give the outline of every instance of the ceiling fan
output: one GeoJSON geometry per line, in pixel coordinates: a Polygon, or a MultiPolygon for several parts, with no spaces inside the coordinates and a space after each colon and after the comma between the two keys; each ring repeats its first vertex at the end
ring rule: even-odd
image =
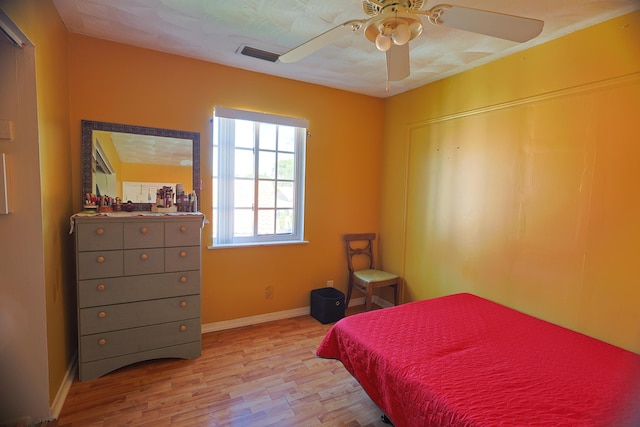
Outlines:
{"type": "Polygon", "coordinates": [[[522,43],[541,34],[544,22],[539,20],[466,7],[443,4],[437,5],[428,10],[421,10],[427,0],[362,0],[363,11],[370,17],[345,22],[290,50],[279,57],[280,62],[285,63],[295,62],[350,33],[354,33],[364,28],[364,36],[376,45],[377,49],[386,53],[387,71],[387,82],[402,80],[410,75],[409,42],[419,36],[423,29],[421,16],[431,24],[440,25],[522,43]]]}

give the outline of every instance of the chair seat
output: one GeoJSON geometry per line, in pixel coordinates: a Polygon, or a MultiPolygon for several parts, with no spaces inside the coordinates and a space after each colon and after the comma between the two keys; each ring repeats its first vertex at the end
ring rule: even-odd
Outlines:
{"type": "Polygon", "coordinates": [[[368,269],[364,270],[354,271],[353,275],[362,281],[367,283],[378,282],[384,282],[392,280],[399,279],[397,275],[383,271],[372,269],[368,269]]]}

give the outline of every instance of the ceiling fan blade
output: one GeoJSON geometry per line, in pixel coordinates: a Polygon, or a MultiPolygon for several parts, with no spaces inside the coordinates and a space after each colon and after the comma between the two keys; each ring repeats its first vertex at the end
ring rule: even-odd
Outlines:
{"type": "Polygon", "coordinates": [[[387,81],[398,81],[410,76],[410,68],[409,45],[408,43],[401,45],[392,44],[391,48],[386,51],[387,75],[387,81]]]}
{"type": "Polygon", "coordinates": [[[440,5],[433,7],[430,11],[430,22],[436,24],[441,24],[445,26],[517,42],[525,42],[539,35],[543,28],[544,22],[539,20],[477,9],[458,6],[440,5]]]}
{"type": "Polygon", "coordinates": [[[325,32],[298,46],[285,53],[279,57],[280,62],[285,63],[293,63],[328,45],[350,33],[358,31],[367,20],[368,19],[362,20],[354,20],[348,21],[325,32]]]}

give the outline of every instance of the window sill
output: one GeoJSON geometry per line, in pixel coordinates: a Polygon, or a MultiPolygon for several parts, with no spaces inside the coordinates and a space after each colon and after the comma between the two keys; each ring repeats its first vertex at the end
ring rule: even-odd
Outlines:
{"type": "Polygon", "coordinates": [[[286,241],[264,242],[256,242],[237,244],[218,245],[212,246],[208,246],[207,249],[215,250],[219,249],[240,248],[247,247],[268,246],[291,245],[297,245],[308,244],[309,242],[305,240],[301,241],[286,241]]]}

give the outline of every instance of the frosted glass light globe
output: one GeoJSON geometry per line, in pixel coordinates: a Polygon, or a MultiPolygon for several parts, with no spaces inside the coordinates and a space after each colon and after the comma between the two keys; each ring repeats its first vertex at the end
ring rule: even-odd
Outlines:
{"type": "Polygon", "coordinates": [[[379,33],[375,40],[375,43],[378,50],[384,52],[388,51],[390,49],[392,42],[391,38],[382,34],[383,33],[379,33]]]}
{"type": "Polygon", "coordinates": [[[396,45],[403,45],[407,43],[410,39],[411,33],[407,24],[402,22],[401,24],[397,25],[393,31],[391,37],[393,41],[396,45]]]}

